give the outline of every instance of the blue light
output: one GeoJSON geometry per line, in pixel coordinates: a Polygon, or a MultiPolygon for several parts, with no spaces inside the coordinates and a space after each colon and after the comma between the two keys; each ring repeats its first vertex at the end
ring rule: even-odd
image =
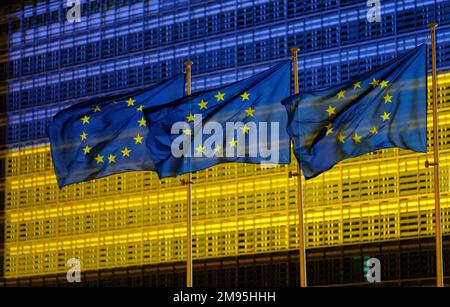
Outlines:
{"type": "MultiPolygon", "coordinates": [[[[356,68],[352,71],[369,69],[382,58],[387,58],[426,41],[427,28],[418,22],[425,24],[432,19],[436,7],[446,1],[383,1],[383,16],[388,18],[378,25],[367,25],[365,3],[319,8],[323,0],[316,1],[317,7],[310,6],[304,1],[273,2],[268,0],[211,2],[204,4],[194,1],[157,1],[143,2],[107,10],[102,7],[93,14],[84,15],[85,20],[78,24],[60,23],[51,22],[9,34],[9,84],[8,126],[14,138],[7,141],[18,144],[23,140],[44,137],[39,133],[27,135],[21,132],[25,126],[37,121],[47,121],[58,109],[86,99],[86,95],[97,96],[138,87],[166,78],[183,69],[183,61],[189,58],[194,61],[193,90],[200,90],[239,80],[269,66],[274,62],[289,56],[289,48],[296,44],[301,50],[299,61],[301,86],[311,88],[335,83],[355,72],[343,71],[343,67],[350,65],[356,68]],[[295,11],[293,7],[301,7],[301,11],[295,11]],[[398,23],[404,19],[413,21],[398,23]]],[[[438,40],[443,55],[450,53],[450,25],[443,23],[439,29],[438,40]]],[[[39,4],[36,8],[29,6],[13,14],[23,20],[39,13],[47,12],[47,6],[39,4]]],[[[49,12],[56,11],[64,0],[51,1],[49,12]]],[[[448,20],[450,12],[436,10],[443,20],[448,20]]],[[[444,59],[438,64],[440,68],[450,67],[449,60],[444,59]]],[[[59,18],[65,20],[62,11],[59,18]]]]}

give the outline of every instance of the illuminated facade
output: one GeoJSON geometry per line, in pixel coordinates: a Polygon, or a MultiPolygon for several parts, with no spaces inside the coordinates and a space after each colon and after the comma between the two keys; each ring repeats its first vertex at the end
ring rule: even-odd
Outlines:
{"type": "MultiPolygon", "coordinates": [[[[438,51],[442,206],[444,235],[450,235],[450,30],[450,2],[422,0],[382,1],[382,23],[368,23],[366,0],[233,0],[209,1],[187,0],[83,0],[81,22],[73,24],[65,21],[65,0],[32,3],[22,2],[3,7],[8,13],[2,24],[7,55],[0,58],[0,65],[6,72],[8,89],[0,87],[0,101],[5,108],[1,122],[4,140],[1,156],[3,172],[1,219],[3,223],[3,284],[65,281],[66,263],[69,258],[79,258],[86,280],[125,280],[127,285],[137,275],[140,284],[183,285],[186,236],[186,193],[178,179],[159,180],[154,172],[126,173],[59,189],[56,183],[45,129],[55,112],[84,99],[141,87],[180,72],[186,59],[193,60],[193,91],[228,83],[258,72],[289,56],[289,48],[297,45],[301,50],[299,61],[300,90],[328,87],[347,80],[427,40],[427,23],[438,22],[438,51]]],[[[433,268],[432,237],[434,233],[433,169],[424,167],[427,158],[432,159],[432,147],[427,155],[394,149],[381,151],[344,162],[305,184],[305,223],[311,284],[359,282],[362,276],[348,278],[322,277],[338,258],[338,272],[348,274],[356,266],[355,275],[359,274],[363,257],[377,255],[390,246],[394,254],[409,250],[411,259],[425,253],[428,267],[433,268]]],[[[278,285],[295,284],[298,277],[296,258],[298,239],[295,178],[288,178],[288,169],[295,170],[294,161],[290,166],[263,170],[257,165],[225,164],[194,174],[193,197],[195,280],[199,285],[214,277],[228,284],[259,285],[259,280],[276,272],[278,285]],[[268,275],[258,273],[263,263],[273,269],[268,275]]],[[[432,272],[415,275],[397,274],[390,279],[431,279],[432,272]]],[[[450,275],[449,250],[445,239],[446,276],[450,275]]],[[[397,262],[393,261],[386,269],[399,270],[397,262]]]]}

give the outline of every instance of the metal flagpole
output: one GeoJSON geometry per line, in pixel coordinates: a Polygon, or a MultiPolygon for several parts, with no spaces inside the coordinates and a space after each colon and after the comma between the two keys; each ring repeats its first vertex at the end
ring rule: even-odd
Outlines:
{"type": "MultiPolygon", "coordinates": [[[[187,264],[186,268],[187,278],[186,276],[187,287],[192,287],[193,278],[192,257],[192,174],[190,171],[186,176],[186,181],[183,182],[187,185],[187,264]]],[[[191,96],[191,65],[194,63],[191,61],[185,61],[184,63],[186,68],[187,96],[191,96]]]]}
{"type": "MultiPolygon", "coordinates": [[[[444,287],[443,268],[442,239],[441,213],[440,194],[440,176],[439,153],[438,126],[438,118],[437,83],[436,60],[436,31],[437,23],[432,23],[428,25],[431,32],[432,56],[432,86],[433,108],[433,131],[434,153],[434,160],[432,165],[434,166],[434,187],[435,209],[435,224],[436,232],[435,230],[436,252],[436,275],[437,287],[444,287]]],[[[427,166],[431,164],[427,162],[427,166]]]]}
{"type": "MultiPolygon", "coordinates": [[[[297,201],[298,213],[299,235],[299,256],[300,278],[300,287],[307,287],[306,268],[306,258],[305,241],[304,222],[303,199],[303,194],[302,177],[300,165],[300,162],[297,162],[297,174],[291,174],[297,177],[297,201]]],[[[299,94],[298,75],[298,60],[297,55],[299,48],[293,47],[291,50],[293,63],[294,77],[294,94],[299,94]]]]}

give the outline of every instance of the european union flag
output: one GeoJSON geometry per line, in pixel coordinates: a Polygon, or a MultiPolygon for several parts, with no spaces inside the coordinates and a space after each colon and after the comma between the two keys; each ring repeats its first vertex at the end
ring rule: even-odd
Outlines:
{"type": "Polygon", "coordinates": [[[301,166],[306,178],[312,178],[329,169],[338,162],[342,160],[385,148],[397,147],[420,152],[426,152],[427,64],[426,46],[422,45],[364,75],[354,80],[332,88],[312,92],[304,93],[290,97],[283,102],[289,114],[288,131],[294,143],[294,152],[301,166]]]}
{"type": "Polygon", "coordinates": [[[48,129],[55,172],[60,187],[67,185],[128,171],[147,170],[153,170],[154,166],[149,150],[144,144],[149,131],[143,112],[144,107],[162,105],[180,98],[184,95],[184,75],[180,75],[156,86],[124,95],[93,100],[74,105],[56,114],[48,129]]]}
{"type": "Polygon", "coordinates": [[[286,61],[270,69],[238,82],[217,89],[200,92],[163,106],[146,109],[145,113],[150,124],[150,133],[147,139],[147,146],[150,151],[158,173],[161,178],[180,175],[188,172],[201,170],[221,163],[230,162],[280,164],[290,163],[290,141],[286,129],[287,114],[280,102],[290,95],[290,62],[286,61]]]}

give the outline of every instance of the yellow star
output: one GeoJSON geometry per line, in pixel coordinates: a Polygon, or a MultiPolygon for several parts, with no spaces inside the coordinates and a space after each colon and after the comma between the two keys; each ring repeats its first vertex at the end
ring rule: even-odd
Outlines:
{"type": "Polygon", "coordinates": [[[195,116],[191,113],[192,114],[189,114],[186,118],[188,122],[194,121],[195,120],[195,116]]]}
{"type": "Polygon", "coordinates": [[[249,98],[250,94],[248,92],[244,92],[244,93],[240,95],[242,99],[242,101],[249,100],[249,98]]]}
{"type": "Polygon", "coordinates": [[[345,92],[346,91],[342,90],[337,94],[339,100],[340,99],[344,99],[345,97],[345,92]]]}
{"type": "Polygon", "coordinates": [[[89,124],[90,117],[86,115],[82,118],[81,118],[83,126],[85,124],[89,124]]]}
{"type": "Polygon", "coordinates": [[[200,108],[200,110],[205,109],[207,109],[207,106],[208,102],[203,100],[201,100],[201,101],[198,105],[200,108]]]}
{"type": "Polygon", "coordinates": [[[385,97],[384,95],[384,98],[385,104],[390,103],[392,103],[392,96],[387,93],[385,97]]]}
{"type": "Polygon", "coordinates": [[[389,81],[383,80],[385,81],[382,81],[380,85],[381,89],[388,87],[388,85],[389,81]]]}
{"type": "Polygon", "coordinates": [[[130,107],[130,106],[134,106],[135,100],[134,100],[131,98],[129,98],[127,102],[127,106],[130,107]]]}
{"type": "Polygon", "coordinates": [[[183,130],[183,134],[186,135],[192,135],[191,129],[187,128],[183,130]]]}
{"type": "Polygon", "coordinates": [[[390,119],[390,113],[388,113],[384,112],[384,114],[380,116],[383,120],[384,121],[386,121],[390,119]]]}
{"type": "Polygon", "coordinates": [[[248,117],[252,117],[254,116],[254,112],[255,110],[251,108],[253,107],[249,107],[249,108],[245,110],[247,118],[248,117]]]}
{"type": "Polygon", "coordinates": [[[361,82],[358,82],[354,84],[354,90],[362,88],[361,87],[361,82]]]}
{"type": "Polygon", "coordinates": [[[246,125],[244,125],[241,129],[243,133],[244,134],[248,134],[250,130],[250,128],[246,125]]]}
{"type": "Polygon", "coordinates": [[[370,83],[374,88],[378,86],[380,82],[379,80],[373,79],[374,80],[370,83]]]}
{"type": "Polygon", "coordinates": [[[86,155],[90,153],[91,147],[90,148],[87,144],[83,149],[84,155],[86,155]]]}
{"type": "Polygon", "coordinates": [[[83,131],[84,132],[80,135],[81,139],[82,140],[86,140],[88,135],[88,134],[83,131]]]}
{"type": "Polygon", "coordinates": [[[327,128],[326,135],[327,136],[331,134],[333,134],[333,128],[331,127],[329,128],[327,128]]]}
{"type": "Polygon", "coordinates": [[[214,153],[220,153],[220,152],[222,149],[220,145],[216,145],[218,146],[215,146],[214,151],[214,153]]]}
{"type": "Polygon", "coordinates": [[[233,138],[229,143],[232,148],[238,147],[237,146],[237,141],[233,138]]]}
{"type": "Polygon", "coordinates": [[[326,111],[328,114],[330,118],[333,114],[337,114],[335,112],[336,108],[331,106],[331,104],[326,111]]]}
{"type": "Polygon", "coordinates": [[[99,112],[101,111],[101,107],[98,105],[96,106],[95,107],[93,110],[94,113],[99,112]]]}
{"type": "Polygon", "coordinates": [[[378,133],[378,130],[376,126],[373,126],[370,132],[371,132],[372,135],[374,135],[378,133]]]}
{"type": "Polygon", "coordinates": [[[111,163],[117,162],[116,161],[116,156],[111,154],[110,154],[108,158],[108,162],[111,163]]]}
{"type": "Polygon", "coordinates": [[[99,154],[98,153],[97,157],[93,158],[96,160],[97,164],[105,162],[103,160],[103,158],[104,156],[99,154]]]}
{"type": "Polygon", "coordinates": [[[124,158],[125,157],[127,156],[128,157],[130,156],[131,150],[130,150],[126,147],[121,151],[124,158]]]}
{"type": "Polygon", "coordinates": [[[213,96],[217,99],[217,102],[222,101],[224,101],[224,98],[225,94],[220,92],[219,90],[217,94],[218,95],[213,96]]]}
{"type": "Polygon", "coordinates": [[[200,145],[196,148],[197,153],[205,153],[205,147],[204,147],[200,145]]]}
{"type": "Polygon", "coordinates": [[[146,124],[146,121],[144,117],[142,117],[139,121],[138,119],[139,127],[144,126],[145,128],[146,124]]]}
{"type": "Polygon", "coordinates": [[[333,126],[331,122],[329,123],[328,124],[326,127],[328,129],[332,128],[333,126]]]}
{"type": "Polygon", "coordinates": [[[353,137],[354,138],[352,138],[355,143],[355,144],[359,144],[361,141],[361,136],[359,136],[355,131],[355,133],[353,137]]]}
{"type": "Polygon", "coordinates": [[[142,144],[143,137],[138,134],[137,136],[133,138],[135,140],[135,144],[142,144]]]}
{"type": "Polygon", "coordinates": [[[341,143],[345,143],[345,136],[341,133],[339,133],[338,138],[341,143]]]}
{"type": "Polygon", "coordinates": [[[143,107],[145,106],[141,105],[137,108],[137,112],[138,111],[142,112],[143,111],[143,107]]]}

